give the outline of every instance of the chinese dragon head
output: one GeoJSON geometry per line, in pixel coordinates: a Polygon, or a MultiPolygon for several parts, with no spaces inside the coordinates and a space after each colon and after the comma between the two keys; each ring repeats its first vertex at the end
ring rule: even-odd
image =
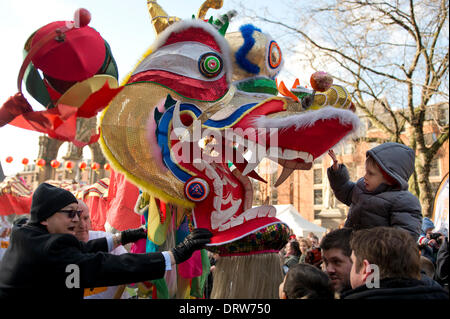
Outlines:
{"type": "Polygon", "coordinates": [[[339,85],[327,86],[320,92],[297,86],[288,91],[282,82],[278,85],[275,79],[283,64],[282,52],[276,41],[251,25],[245,25],[237,32],[226,34],[226,29],[233,12],[223,15],[217,20],[204,21],[205,9],[213,7],[210,2],[216,3],[216,8],[221,8],[221,1],[206,1],[195,20],[182,20],[168,16],[155,1],[149,1],[148,6],[157,35],[157,40],[143,56],[124,81],[122,89],[103,112],[100,121],[102,150],[114,168],[122,173],[146,194],[149,215],[157,214],[148,225],[149,239],[158,245],[163,245],[167,219],[160,203],[169,203],[189,213],[193,227],[209,229],[214,235],[207,249],[227,255],[277,251],[285,244],[289,229],[278,220],[274,206],[252,207],[253,193],[250,178],[265,182],[254,170],[265,157],[281,164],[283,170],[276,184],[281,184],[294,170],[311,168],[313,161],[355,131],[360,121],[351,109],[352,103],[346,90],[339,85]]]}

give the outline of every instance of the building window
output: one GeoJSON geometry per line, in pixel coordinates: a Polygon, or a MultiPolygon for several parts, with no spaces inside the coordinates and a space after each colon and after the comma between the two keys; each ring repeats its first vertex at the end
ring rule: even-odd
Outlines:
{"type": "Polygon", "coordinates": [[[449,123],[449,111],[448,106],[446,107],[441,106],[438,111],[438,118],[439,124],[444,125],[449,123]]]}
{"type": "Polygon", "coordinates": [[[430,146],[431,145],[435,142],[437,138],[436,139],[436,134],[434,133],[426,133],[428,134],[424,134],[424,138],[426,146],[430,146]]]}
{"type": "Polygon", "coordinates": [[[275,183],[278,177],[278,169],[277,169],[271,174],[271,178],[270,197],[270,203],[271,205],[275,205],[278,204],[278,193],[277,188],[273,186],[275,183]]]}
{"type": "Polygon", "coordinates": [[[320,184],[322,184],[322,169],[314,169],[313,172],[314,179],[314,183],[315,185],[320,184]]]}
{"type": "Polygon", "coordinates": [[[320,219],[319,213],[320,215],[321,210],[314,210],[314,219],[320,219]]]}
{"type": "Polygon", "coordinates": [[[254,196],[253,199],[253,203],[255,206],[259,206],[262,205],[261,193],[260,191],[259,184],[256,182],[252,182],[253,186],[253,192],[254,196]]]}
{"type": "Polygon", "coordinates": [[[277,205],[278,203],[278,192],[276,187],[272,187],[271,192],[271,203],[269,204],[273,205],[277,205]]]}
{"type": "Polygon", "coordinates": [[[437,191],[440,184],[440,182],[431,182],[430,185],[431,183],[430,187],[431,186],[432,193],[435,197],[437,191]]]}
{"type": "Polygon", "coordinates": [[[346,143],[344,146],[344,154],[353,154],[354,152],[354,147],[353,143],[346,143]]]}
{"type": "Polygon", "coordinates": [[[439,157],[436,156],[431,162],[430,165],[430,176],[440,176],[439,163],[439,157]]]}
{"type": "Polygon", "coordinates": [[[323,193],[322,189],[315,189],[314,192],[314,205],[322,205],[323,203],[323,193]]]}

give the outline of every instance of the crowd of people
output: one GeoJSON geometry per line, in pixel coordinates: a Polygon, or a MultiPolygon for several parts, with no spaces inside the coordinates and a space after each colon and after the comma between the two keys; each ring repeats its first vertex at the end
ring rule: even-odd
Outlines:
{"type": "Polygon", "coordinates": [[[404,145],[396,143],[384,143],[368,151],[366,155],[365,175],[356,182],[350,181],[348,171],[344,164],[339,164],[333,151],[328,152],[334,163],[327,171],[331,187],[337,199],[349,206],[349,212],[343,228],[330,232],[322,239],[318,248],[314,246],[308,238],[295,238],[286,245],[283,265],[286,276],[280,287],[280,298],[332,298],[355,299],[448,299],[448,230],[444,228],[435,233],[432,221],[426,217],[422,219],[421,205],[418,199],[408,191],[408,181],[414,170],[415,155],[412,149],[404,145]],[[314,262],[313,256],[317,255],[320,250],[320,262],[314,262]],[[302,274],[309,272],[308,281],[302,274]],[[316,266],[315,270],[304,263],[316,266]],[[328,277],[328,281],[324,280],[324,272],[328,277]],[[296,250],[291,247],[304,247],[296,250]],[[334,294],[325,293],[333,290],[334,294]],[[296,275],[290,274],[291,269],[296,275]],[[300,261],[295,264],[294,259],[300,261]],[[313,273],[316,278],[312,280],[313,273]]]}
{"type": "Polygon", "coordinates": [[[302,253],[290,247],[298,247],[300,241],[309,241],[309,238],[292,238],[285,247],[282,259],[285,277],[279,291],[280,298],[287,299],[448,299],[448,237],[444,236],[439,241],[439,247],[435,256],[436,262],[421,254],[422,246],[404,229],[382,226],[357,230],[346,227],[329,232],[322,239],[318,247],[313,246],[302,253]],[[313,249],[318,249],[321,256],[319,264],[315,264],[309,256],[313,256],[313,249]],[[300,261],[299,254],[307,256],[304,261],[300,261]]]}
{"type": "MultiPolygon", "coordinates": [[[[339,164],[333,152],[329,152],[334,164],[327,170],[331,186],[337,198],[350,207],[344,227],[329,232],[320,240],[313,232],[304,237],[292,236],[280,253],[280,268],[285,274],[279,288],[279,297],[283,299],[448,299],[448,230],[443,228],[436,231],[433,222],[427,217],[422,218],[419,200],[408,191],[408,180],[413,171],[414,154],[410,148],[396,143],[384,143],[367,152],[366,174],[355,183],[350,181],[345,165],[339,164]]],[[[68,191],[43,182],[33,193],[30,215],[15,220],[11,231],[3,220],[1,225],[2,247],[0,258],[0,298],[20,297],[24,290],[31,294],[48,298],[130,298],[124,290],[125,285],[164,277],[166,271],[171,270],[173,266],[189,259],[196,250],[203,249],[213,235],[207,229],[195,229],[177,246],[167,251],[139,254],[131,253],[124,246],[147,237],[145,227],[127,230],[114,234],[91,231],[89,208],[68,191]]],[[[211,268],[204,297],[209,297],[214,276],[215,261],[220,256],[211,254],[210,259],[211,268]]]]}

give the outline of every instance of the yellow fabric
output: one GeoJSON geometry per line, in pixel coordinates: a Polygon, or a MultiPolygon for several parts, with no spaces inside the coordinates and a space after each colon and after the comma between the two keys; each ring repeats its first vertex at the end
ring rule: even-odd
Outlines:
{"type": "Polygon", "coordinates": [[[190,299],[190,287],[191,279],[184,278],[178,274],[177,275],[177,291],[176,298],[179,299],[190,299]]]}
{"type": "Polygon", "coordinates": [[[165,242],[168,226],[170,223],[171,217],[171,213],[169,209],[166,210],[166,217],[165,221],[161,225],[160,213],[159,208],[154,197],[150,196],[148,211],[148,218],[147,233],[148,239],[157,245],[160,246],[165,242]]]}
{"type": "Polygon", "coordinates": [[[59,98],[56,104],[62,104],[69,105],[77,107],[81,107],[91,94],[99,90],[103,87],[106,82],[108,82],[110,88],[118,88],[118,81],[114,77],[109,75],[102,74],[100,75],[95,75],[81,82],[76,83],[59,98]]]}

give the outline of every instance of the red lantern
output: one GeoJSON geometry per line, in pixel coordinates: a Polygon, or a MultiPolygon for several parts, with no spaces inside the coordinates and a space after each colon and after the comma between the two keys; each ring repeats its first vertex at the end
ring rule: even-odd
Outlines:
{"type": "Polygon", "coordinates": [[[52,167],[56,169],[57,168],[59,167],[61,163],[60,162],[56,160],[52,160],[50,164],[51,164],[52,167]]]}
{"type": "Polygon", "coordinates": [[[100,164],[96,162],[93,162],[91,165],[91,169],[93,170],[98,174],[99,174],[98,169],[100,168],[100,164]]]}
{"type": "Polygon", "coordinates": [[[108,169],[109,171],[111,167],[109,163],[107,163],[104,165],[104,169],[108,171],[108,169]]]}
{"type": "Polygon", "coordinates": [[[23,157],[22,162],[23,165],[27,165],[29,162],[28,158],[24,158],[23,157]]]}
{"type": "Polygon", "coordinates": [[[36,163],[36,165],[41,169],[39,170],[43,170],[43,168],[46,164],[46,161],[43,159],[38,159],[36,163]]]}
{"type": "Polygon", "coordinates": [[[70,172],[68,173],[72,173],[73,163],[72,161],[66,161],[65,164],[66,171],[67,170],[70,172]]]}
{"type": "Polygon", "coordinates": [[[79,164],[79,168],[81,171],[85,171],[83,170],[86,169],[87,165],[86,162],[82,162],[79,164]]]}
{"type": "Polygon", "coordinates": [[[13,161],[13,157],[9,156],[6,158],[6,162],[9,163],[11,163],[13,161]]]}

